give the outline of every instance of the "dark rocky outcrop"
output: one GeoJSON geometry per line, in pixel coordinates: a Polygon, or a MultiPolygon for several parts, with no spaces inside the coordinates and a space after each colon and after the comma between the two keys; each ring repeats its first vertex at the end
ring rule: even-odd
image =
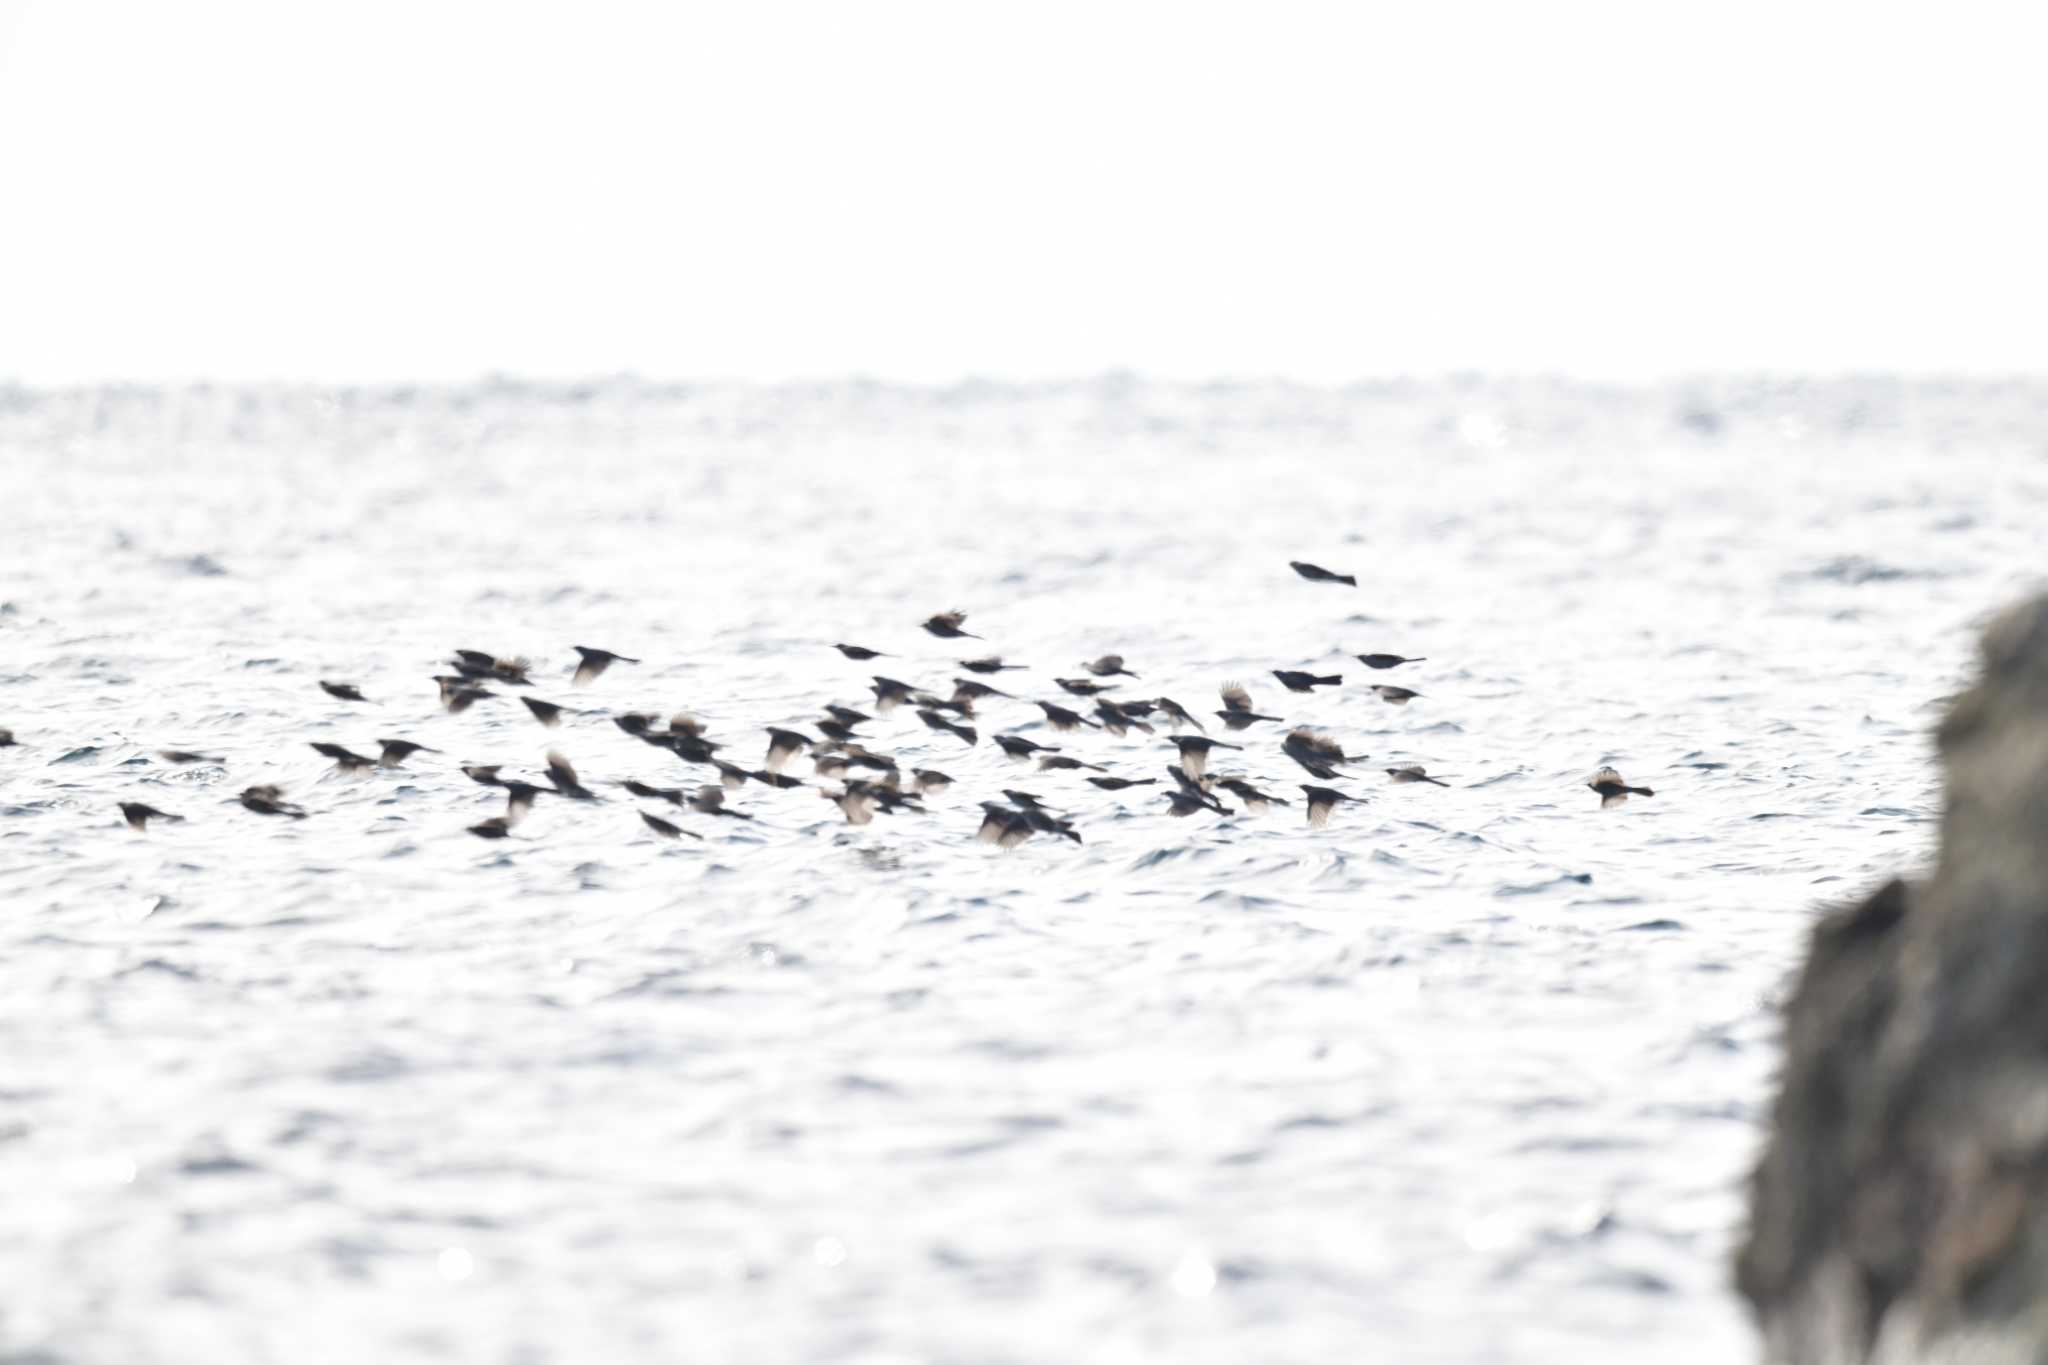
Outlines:
{"type": "Polygon", "coordinates": [[[1751,1231],[1737,1263],[1738,1284],[1756,1310],[1772,1365],[1839,1365],[1936,1361],[1988,1365],[2048,1364],[2048,596],[2006,612],[1985,632],[1981,679],[1955,702],[1938,735],[1948,786],[1936,870],[1925,884],[1892,883],[1821,923],[1787,1009],[1785,1070],[1771,1137],[1753,1182],[1751,1231]]]}

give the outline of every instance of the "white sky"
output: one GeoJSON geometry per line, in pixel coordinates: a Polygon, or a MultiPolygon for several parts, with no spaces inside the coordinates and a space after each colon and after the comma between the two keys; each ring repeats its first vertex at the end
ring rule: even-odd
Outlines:
{"type": "Polygon", "coordinates": [[[1695,369],[2048,370],[2048,6],[1785,3],[1013,3],[311,3],[306,0],[0,0],[0,375],[44,383],[107,378],[461,379],[496,370],[530,375],[1028,377],[1128,368],[1169,377],[1281,374],[1320,380],[1469,368],[1622,376],[1695,369]]]}

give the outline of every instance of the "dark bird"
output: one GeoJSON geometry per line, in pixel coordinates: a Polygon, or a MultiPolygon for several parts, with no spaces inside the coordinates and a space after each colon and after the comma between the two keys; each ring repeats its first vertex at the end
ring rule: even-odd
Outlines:
{"type": "Polygon", "coordinates": [[[919,690],[904,682],[879,675],[874,675],[872,691],[877,696],[877,713],[886,715],[915,694],[919,690]]]}
{"type": "Polygon", "coordinates": [[[1370,688],[1382,701],[1394,705],[1403,705],[1422,694],[1402,687],[1387,685],[1374,685],[1370,688]]]}
{"type": "Polygon", "coordinates": [[[721,787],[726,791],[739,791],[753,777],[752,773],[736,764],[721,760],[713,759],[712,764],[721,774],[721,787]]]}
{"type": "Polygon", "coordinates": [[[362,694],[357,685],[323,680],[319,680],[318,685],[327,694],[340,700],[365,703],[369,700],[362,694]]]}
{"type": "MultiPolygon", "coordinates": [[[[522,696],[520,699],[539,723],[548,728],[559,728],[565,707],[530,696],[522,696]]],[[[615,722],[623,718],[614,717],[615,722]]]]}
{"type": "Polygon", "coordinates": [[[360,773],[374,766],[376,761],[370,758],[356,753],[341,745],[328,742],[311,742],[311,747],[335,762],[336,769],[345,773],[360,773]]]}
{"type": "Polygon", "coordinates": [[[834,802],[846,818],[847,823],[854,825],[865,825],[871,823],[880,801],[874,792],[863,784],[849,783],[843,791],[835,792],[820,790],[819,795],[834,802]]]}
{"type": "Polygon", "coordinates": [[[141,802],[120,802],[119,807],[128,825],[137,832],[146,832],[148,820],[155,819],[182,823],[186,817],[160,810],[141,802]]]}
{"type": "Polygon", "coordinates": [[[562,795],[577,800],[597,800],[596,794],[582,786],[573,767],[565,756],[558,751],[549,751],[546,756],[546,774],[557,792],[562,795]]]}
{"type": "Polygon", "coordinates": [[[0,748],[16,746],[17,742],[11,729],[0,727],[0,748]]]}
{"type": "Polygon", "coordinates": [[[956,684],[952,700],[956,702],[970,702],[992,697],[1002,697],[1007,698],[1012,695],[986,684],[970,679],[955,678],[956,684]]]}
{"type": "Polygon", "coordinates": [[[981,802],[984,818],[975,836],[981,842],[994,844],[1006,850],[1015,848],[1030,839],[1034,831],[1030,822],[1021,812],[995,802],[981,802]]]}
{"type": "Polygon", "coordinates": [[[1289,733],[1282,745],[1283,751],[1313,776],[1329,781],[1337,777],[1335,766],[1363,760],[1364,755],[1346,756],[1337,742],[1306,728],[1297,728],[1289,733]]]}
{"type": "Polygon", "coordinates": [[[1336,805],[1346,802],[1356,802],[1360,799],[1330,788],[1302,784],[1301,788],[1307,799],[1307,823],[1312,828],[1322,828],[1327,826],[1336,805]]]}
{"type": "Polygon", "coordinates": [[[1037,703],[1054,729],[1063,733],[1072,732],[1085,725],[1096,729],[1095,723],[1087,720],[1077,713],[1053,703],[1041,701],[1037,703]]]}
{"type": "Polygon", "coordinates": [[[884,657],[893,657],[882,652],[860,646],[841,643],[836,643],[833,647],[848,659],[855,661],[864,661],[884,657]]]}
{"type": "Polygon", "coordinates": [[[1618,806],[1625,803],[1630,795],[1649,797],[1655,794],[1650,788],[1630,786],[1619,772],[1611,767],[1603,767],[1589,778],[1587,785],[1600,795],[1602,809],[1618,806]]]}
{"type": "Polygon", "coordinates": [[[888,773],[895,771],[899,765],[893,757],[872,752],[857,744],[842,744],[839,748],[850,764],[888,773]]]}
{"type": "Polygon", "coordinates": [[[1299,561],[1290,561],[1290,567],[1301,577],[1310,581],[1340,583],[1356,587],[1356,580],[1355,576],[1338,574],[1310,563],[1299,561]]]}
{"type": "Polygon", "coordinates": [[[1353,656],[1368,667],[1377,670],[1389,669],[1403,664],[1426,661],[1426,656],[1422,656],[1410,658],[1387,653],[1374,653],[1353,656]]]}
{"type": "Polygon", "coordinates": [[[674,840],[686,837],[701,840],[702,836],[683,828],[676,824],[641,810],[640,817],[646,826],[657,835],[664,838],[674,840]]]}
{"type": "MultiPolygon", "coordinates": [[[[1152,700],[1152,705],[1168,718],[1169,727],[1175,729],[1184,724],[1205,732],[1205,727],[1188,712],[1178,704],[1166,697],[1159,697],[1152,700]]],[[[1125,706],[1126,713],[1130,713],[1131,709],[1128,702],[1125,706]]]]}
{"type": "Polygon", "coordinates": [[[972,726],[958,725],[948,720],[939,711],[929,708],[922,708],[916,714],[931,730],[948,732],[963,740],[971,746],[977,742],[978,737],[977,732],[972,726]]]}
{"type": "Polygon", "coordinates": [[[620,783],[623,788],[636,797],[643,799],[659,799],[678,806],[683,804],[686,795],[678,788],[663,788],[640,782],[636,780],[628,779],[620,783]]]}
{"type": "Polygon", "coordinates": [[[982,638],[960,629],[966,618],[966,614],[956,609],[935,615],[923,623],[923,628],[932,635],[941,638],[982,638]]]}
{"type": "Polygon", "coordinates": [[[476,824],[467,826],[467,831],[478,837],[493,840],[508,838],[513,824],[504,817],[490,817],[476,824]]]}
{"type": "Polygon", "coordinates": [[[498,695],[474,684],[469,678],[455,675],[437,675],[434,679],[440,687],[440,698],[445,709],[452,714],[459,714],[465,711],[477,701],[498,695]]]}
{"type": "Polygon", "coordinates": [[[295,819],[304,819],[308,814],[302,807],[284,800],[281,788],[271,783],[246,787],[239,795],[240,803],[246,808],[258,814],[283,816],[295,819]]]}
{"type": "Polygon", "coordinates": [[[1183,766],[1190,777],[1198,779],[1205,774],[1209,752],[1217,748],[1241,750],[1244,746],[1199,736],[1174,736],[1170,741],[1178,748],[1183,766]]]}
{"type": "Polygon", "coordinates": [[[830,740],[841,742],[853,742],[858,738],[854,727],[826,717],[814,722],[815,727],[830,740]]]}
{"type": "Polygon", "coordinates": [[[1340,686],[1342,681],[1341,675],[1316,675],[1308,672],[1276,669],[1271,672],[1288,691],[1299,693],[1309,693],[1317,686],[1340,686]]]}
{"type": "Polygon", "coordinates": [[[1137,786],[1157,784],[1158,778],[1133,779],[1111,776],[1102,777],[1091,777],[1085,780],[1098,787],[1110,791],[1117,791],[1137,786]]]}
{"type": "Polygon", "coordinates": [[[828,704],[824,709],[828,715],[841,724],[850,727],[856,726],[872,719],[868,714],[852,708],[836,704],[828,704]]]}
{"type": "Polygon", "coordinates": [[[992,740],[1011,758],[1020,761],[1028,761],[1033,753],[1042,751],[1049,752],[1057,752],[1059,746],[1047,746],[1023,736],[1011,735],[995,735],[992,740]]]}
{"type": "Polygon", "coordinates": [[[1098,677],[1125,676],[1136,678],[1140,676],[1125,668],[1123,656],[1116,654],[1107,654],[1091,662],[1082,663],[1081,667],[1098,677]]]}
{"type": "Polygon", "coordinates": [[[1074,679],[1056,678],[1055,682],[1065,691],[1078,696],[1089,697],[1111,690],[1115,690],[1115,684],[1100,684],[1087,679],[1074,679]]]}
{"type": "Polygon", "coordinates": [[[1128,733],[1129,729],[1135,728],[1147,734],[1156,733],[1154,727],[1119,704],[1106,698],[1099,698],[1095,708],[1104,728],[1114,735],[1121,737],[1128,733]]]}
{"type": "Polygon", "coordinates": [[[510,781],[502,784],[507,794],[506,812],[502,818],[508,828],[518,825],[527,817],[539,795],[547,794],[551,790],[521,781],[510,781]]]}
{"type": "Polygon", "coordinates": [[[941,771],[932,769],[912,769],[916,791],[921,795],[942,792],[954,784],[954,779],[941,771]]]}
{"type": "Polygon", "coordinates": [[[379,766],[393,768],[401,766],[412,755],[419,752],[439,753],[439,751],[405,739],[384,738],[377,741],[380,747],[379,766]]]}
{"type": "Polygon", "coordinates": [[[457,649],[450,663],[465,677],[475,679],[487,678],[513,685],[530,685],[530,661],[524,657],[500,658],[483,651],[468,649],[457,649]]]}
{"type": "Polygon", "coordinates": [[[590,685],[614,663],[640,664],[640,660],[602,649],[580,646],[572,646],[581,660],[572,677],[572,685],[580,687],[590,685]]]}
{"type": "MultiPolygon", "coordinates": [[[[1168,765],[1166,770],[1180,790],[1203,799],[1213,801],[1215,779],[1205,775],[1190,774],[1182,765],[1168,765]]],[[[1219,803],[1215,808],[1221,813],[1225,810],[1219,803]]]]}
{"type": "Polygon", "coordinates": [[[1002,794],[1015,806],[1021,809],[1042,806],[1042,799],[1032,793],[1018,789],[1003,789],[1002,794]]]}
{"type": "Polygon", "coordinates": [[[771,727],[767,731],[769,738],[764,765],[769,773],[781,773],[791,759],[808,751],[814,742],[802,733],[771,727]]]}
{"type": "MultiPolygon", "coordinates": [[[[224,758],[208,756],[193,752],[178,750],[159,750],[156,756],[165,762],[176,765],[199,763],[220,764],[225,762],[224,758]]],[[[0,748],[12,742],[10,733],[0,729],[0,736],[6,736],[5,742],[0,742],[0,748]]]]}
{"type": "Polygon", "coordinates": [[[1004,663],[1000,656],[989,656],[977,659],[958,661],[961,667],[971,672],[982,674],[992,674],[1004,671],[1023,671],[1026,666],[1004,663]]]}
{"type": "Polygon", "coordinates": [[[1061,754],[1046,754],[1040,756],[1038,766],[1040,771],[1069,770],[1086,770],[1100,773],[1107,771],[1103,767],[1061,754]]]}
{"type": "Polygon", "coordinates": [[[661,718],[658,714],[642,712],[629,712],[612,717],[613,723],[628,734],[643,738],[660,726],[661,718]]]}
{"type": "Polygon", "coordinates": [[[1250,814],[1262,814],[1272,805],[1290,805],[1290,801],[1262,792],[1247,781],[1239,778],[1219,778],[1217,785],[1238,798],[1250,814]]]}
{"type": "Polygon", "coordinates": [[[1021,813],[1034,831],[1057,834],[1079,844],[1084,842],[1072,822],[1055,816],[1036,805],[1028,805],[1021,808],[1021,813]]]}
{"type": "Polygon", "coordinates": [[[707,726],[702,719],[689,712],[677,712],[670,717],[668,724],[669,735],[696,739],[700,739],[706,734],[707,726]]]}
{"type": "Polygon", "coordinates": [[[1385,769],[1394,784],[1405,784],[1426,783],[1448,788],[1449,784],[1427,774],[1422,765],[1404,765],[1385,769]]]}
{"type": "Polygon", "coordinates": [[[753,780],[778,789],[789,789],[802,787],[806,785],[803,781],[789,774],[769,772],[764,769],[748,774],[753,780]]]}
{"type": "Polygon", "coordinates": [[[700,788],[688,801],[690,808],[704,814],[752,821],[753,816],[739,811],[726,808],[724,804],[725,792],[721,786],[707,785],[700,788]]]}
{"type": "Polygon", "coordinates": [[[490,786],[500,786],[505,785],[499,776],[502,765],[462,765],[461,771],[472,780],[480,784],[490,786]]]}
{"type": "Polygon", "coordinates": [[[1206,809],[1220,815],[1227,815],[1229,811],[1213,798],[1197,790],[1183,789],[1161,794],[1169,803],[1169,814],[1175,817],[1187,817],[1206,809]]]}
{"type": "Polygon", "coordinates": [[[1257,713],[1246,689],[1236,682],[1228,682],[1222,688],[1220,693],[1225,709],[1214,714],[1224,721],[1227,729],[1234,732],[1242,730],[1257,722],[1279,722],[1281,718],[1257,713]]]}

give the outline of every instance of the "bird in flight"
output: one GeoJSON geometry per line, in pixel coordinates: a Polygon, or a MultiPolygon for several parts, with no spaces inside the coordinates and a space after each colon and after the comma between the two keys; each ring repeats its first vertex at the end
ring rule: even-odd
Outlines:
{"type": "Polygon", "coordinates": [[[1341,583],[1356,587],[1356,576],[1339,574],[1310,563],[1299,561],[1290,561],[1290,567],[1303,578],[1310,581],[1319,582],[1341,583]]]}

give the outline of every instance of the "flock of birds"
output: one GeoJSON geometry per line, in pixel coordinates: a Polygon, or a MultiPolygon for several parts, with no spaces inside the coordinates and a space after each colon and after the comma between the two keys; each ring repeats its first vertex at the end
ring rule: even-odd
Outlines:
{"type": "MultiPolygon", "coordinates": [[[[1163,767],[1168,786],[1159,794],[1173,817],[1233,813],[1220,797],[1228,794],[1253,816],[1294,802],[1258,788],[1244,775],[1209,771],[1212,754],[1248,746],[1212,737],[1202,721],[1168,697],[1109,697],[1140,677],[1112,653],[1078,666],[1087,675],[1053,680],[1086,714],[1064,703],[1019,698],[980,679],[1025,669],[996,655],[961,660],[950,697],[885,675],[871,675],[873,714],[834,702],[804,730],[771,726],[759,769],[720,756],[734,748],[711,737],[695,715],[629,712],[608,717],[620,730],[689,764],[714,768],[720,780],[686,787],[622,780],[618,785],[633,797],[669,806],[667,814],[638,811],[646,827],[664,839],[702,838],[679,823],[684,808],[708,817],[750,821],[751,815],[726,804],[727,795],[752,783],[776,790],[809,786],[786,769],[808,755],[821,797],[834,801],[850,825],[869,825],[878,812],[922,811],[924,798],[947,792],[955,779],[935,768],[901,769],[896,758],[868,747],[859,728],[908,704],[924,726],[974,747],[980,739],[978,707],[1001,702],[1033,707],[1056,734],[1077,735],[1092,728],[1119,737],[1165,729],[1179,760],[1163,767]]],[[[506,775],[502,764],[462,766],[472,781],[504,792],[505,810],[466,828],[480,839],[508,838],[541,798],[598,801],[560,751],[549,751],[543,776],[530,780],[506,775]]],[[[1279,750],[1318,782],[1298,784],[1309,827],[1326,827],[1338,806],[1365,800],[1325,784],[1368,760],[1308,726],[1287,728],[1279,750]]],[[[510,695],[492,689],[532,687],[528,660],[459,648],[435,680],[444,710],[459,715],[478,703],[510,695]]],[[[1082,842],[1073,822],[1032,791],[1004,788],[1001,801],[982,801],[978,839],[1009,850],[1042,833],[1082,842]]],[[[1045,773],[1078,772],[1097,788],[1113,792],[1163,783],[1160,777],[1128,777],[1022,733],[993,733],[990,740],[1010,759],[1045,773]]],[[[384,738],[374,756],[323,740],[310,745],[346,775],[401,767],[417,754],[441,752],[409,739],[384,738]]],[[[1245,686],[1224,683],[1214,717],[1228,734],[1287,722],[1259,711],[1245,686]]],[[[309,814],[274,784],[242,789],[239,804],[257,815],[297,820],[309,814]]],[[[573,687],[590,687],[615,664],[638,665],[640,660],[605,649],[577,645],[573,687]]],[[[1604,766],[1587,780],[1604,809],[1652,793],[1604,766]]],[[[1343,676],[1274,668],[1277,683],[1294,694],[1342,686],[1343,676]]],[[[921,623],[925,632],[941,640],[982,639],[964,629],[966,614],[947,610],[921,623]]],[[[522,692],[516,695],[538,724],[553,729],[578,710],[522,692]]],[[[123,801],[119,808],[132,829],[185,818],[139,801],[123,801]]],[[[1448,785],[1418,764],[1383,768],[1393,784],[1448,785]]],[[[1306,581],[1356,586],[1356,578],[1294,560],[1289,566],[1306,581]]],[[[317,684],[329,697],[351,705],[370,702],[357,684],[322,679],[317,684]]],[[[1382,672],[1426,660],[1391,653],[1355,655],[1369,669],[1382,672]]],[[[1404,706],[1422,695],[1406,687],[1377,683],[1369,689],[1382,703],[1404,706]]],[[[165,748],[157,756],[172,764],[225,763],[201,753],[165,748]]],[[[893,656],[857,644],[831,646],[858,664],[893,656]]],[[[17,744],[13,732],[0,727],[0,749],[17,744]]]]}

